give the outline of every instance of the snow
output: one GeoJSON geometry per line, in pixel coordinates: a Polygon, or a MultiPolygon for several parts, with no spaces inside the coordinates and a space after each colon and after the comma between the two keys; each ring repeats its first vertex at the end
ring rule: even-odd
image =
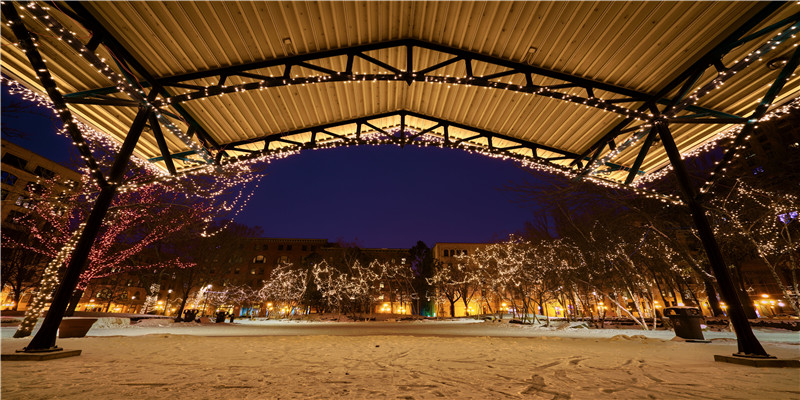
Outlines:
{"type": "MultiPolygon", "coordinates": [[[[87,338],[60,339],[57,344],[68,349],[83,349],[82,356],[43,362],[2,362],[2,399],[164,398],[168,396],[193,399],[388,398],[453,398],[476,399],[499,398],[618,398],[622,399],[673,398],[789,399],[799,397],[800,373],[797,369],[757,368],[714,362],[713,355],[736,353],[736,343],[731,332],[703,332],[711,344],[676,342],[671,331],[533,327],[471,320],[399,322],[371,322],[241,321],[222,324],[173,323],[168,320],[144,320],[135,325],[105,322],[91,329],[87,338]]],[[[800,332],[756,329],[756,334],[770,353],[783,358],[800,358],[800,332]]],[[[2,327],[2,349],[5,354],[26,345],[30,339],[12,339],[14,327],[2,327]]]]}

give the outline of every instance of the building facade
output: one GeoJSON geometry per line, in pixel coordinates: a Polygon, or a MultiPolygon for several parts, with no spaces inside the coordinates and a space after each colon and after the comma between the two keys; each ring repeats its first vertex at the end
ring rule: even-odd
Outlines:
{"type": "MultiPolygon", "coordinates": [[[[77,190],[81,181],[81,177],[79,173],[6,140],[1,140],[0,172],[3,176],[0,180],[1,191],[0,198],[0,227],[6,235],[25,234],[24,229],[16,224],[16,220],[32,212],[36,200],[36,194],[41,192],[42,185],[45,181],[52,182],[55,190],[68,191],[77,190]]],[[[19,304],[15,304],[11,285],[6,285],[2,290],[2,309],[9,309],[18,308],[23,309],[30,300],[31,289],[24,290],[19,300],[19,304]]],[[[43,268],[43,265],[37,265],[33,268],[43,268]]],[[[24,287],[34,286],[33,282],[24,287]]],[[[47,261],[35,262],[41,264],[47,261]]]]}
{"type": "Polygon", "coordinates": [[[33,194],[38,188],[42,180],[56,180],[63,183],[60,187],[64,190],[76,189],[81,181],[81,175],[73,170],[8,141],[2,140],[2,154],[0,172],[2,176],[1,182],[2,192],[0,196],[2,200],[0,213],[3,229],[17,217],[28,213],[33,203],[33,194]]]}

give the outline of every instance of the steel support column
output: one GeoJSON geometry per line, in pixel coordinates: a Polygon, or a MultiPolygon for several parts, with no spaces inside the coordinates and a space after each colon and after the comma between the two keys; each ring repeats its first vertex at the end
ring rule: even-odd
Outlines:
{"type": "Polygon", "coordinates": [[[2,13],[28,59],[39,80],[53,104],[54,109],[61,120],[89,170],[90,174],[101,187],[106,185],[105,179],[96,161],[77,124],[75,119],[58,89],[55,81],[52,77],[47,66],[24,23],[22,22],[14,4],[8,0],[2,3],[2,13]]]}
{"type": "Polygon", "coordinates": [[[116,194],[118,186],[123,177],[129,160],[151,112],[151,108],[141,108],[135,118],[109,173],[108,185],[102,188],[87,220],[84,230],[75,246],[62,281],[55,294],[50,307],[40,329],[24,350],[26,352],[38,352],[57,351],[62,350],[55,345],[57,332],[72,295],[79,281],[79,277],[83,271],[91,249],[101,227],[105,216],[112,201],[116,194]]]}
{"type": "Polygon", "coordinates": [[[728,314],[736,335],[738,344],[738,352],[735,356],[768,358],[769,356],[754,335],[728,271],[704,209],[697,200],[695,190],[691,183],[688,173],[666,122],[658,120],[656,127],[665,150],[673,167],[678,184],[692,217],[713,272],[717,280],[721,295],[728,305],[728,314]]]}

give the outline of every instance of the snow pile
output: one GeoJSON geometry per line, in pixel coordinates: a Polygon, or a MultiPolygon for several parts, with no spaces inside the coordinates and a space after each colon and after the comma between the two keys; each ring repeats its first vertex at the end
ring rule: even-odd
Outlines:
{"type": "Polygon", "coordinates": [[[148,319],[143,319],[130,326],[135,327],[169,327],[175,324],[174,320],[170,319],[152,318],[146,318],[148,319]]]}
{"type": "Polygon", "coordinates": [[[92,329],[115,329],[124,328],[130,325],[130,318],[105,317],[101,317],[92,325],[92,329]]]}

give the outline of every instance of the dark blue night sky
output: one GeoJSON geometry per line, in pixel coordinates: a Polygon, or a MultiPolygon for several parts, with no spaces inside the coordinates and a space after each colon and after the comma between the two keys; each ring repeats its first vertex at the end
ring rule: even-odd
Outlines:
{"type": "MultiPolygon", "coordinates": [[[[375,147],[369,146],[305,152],[271,164],[252,199],[236,219],[239,223],[262,226],[266,237],[319,238],[337,241],[354,242],[361,247],[384,247],[409,248],[420,239],[430,246],[438,242],[483,242],[502,239],[511,233],[521,230],[525,222],[532,219],[536,210],[516,204],[516,194],[502,189],[507,186],[546,177],[521,168],[515,162],[498,160],[451,149],[384,146],[375,147]]],[[[69,140],[55,135],[55,123],[44,118],[24,117],[17,120],[7,119],[4,124],[14,124],[29,133],[25,138],[5,138],[60,163],[75,165],[75,153],[69,140]]],[[[9,100],[7,93],[3,90],[3,104],[9,100]]]]}

